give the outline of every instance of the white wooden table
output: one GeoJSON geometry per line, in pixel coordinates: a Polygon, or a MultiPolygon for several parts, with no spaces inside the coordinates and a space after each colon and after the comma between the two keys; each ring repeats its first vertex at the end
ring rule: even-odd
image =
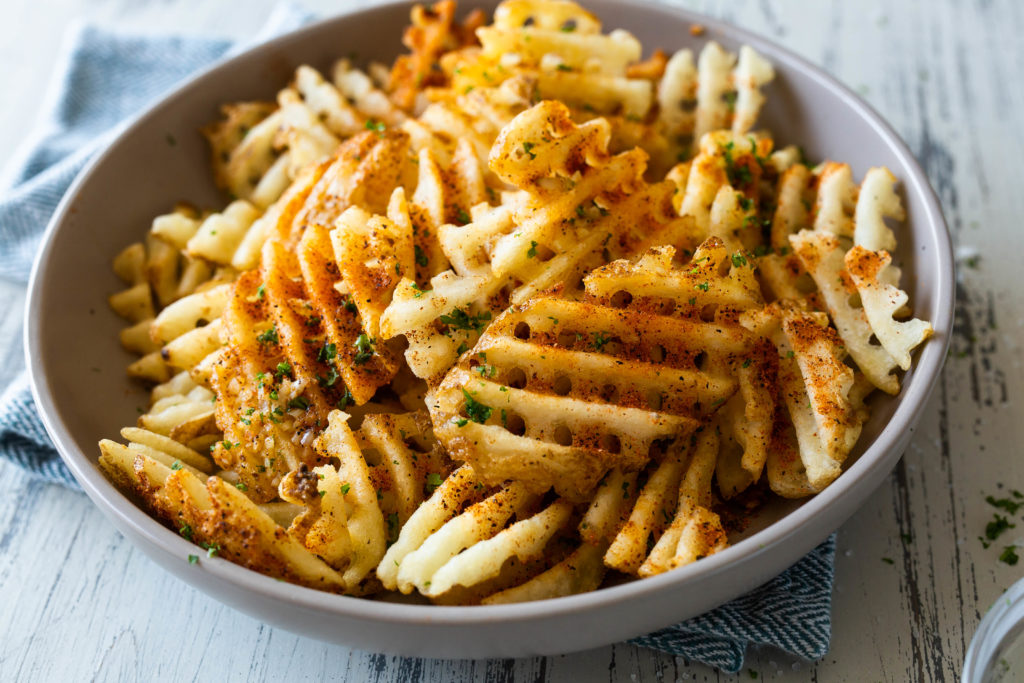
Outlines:
{"type": "MultiPolygon", "coordinates": [[[[1020,285],[1024,192],[1020,188],[1020,159],[1024,158],[1024,87],[1024,5],[1014,0],[868,0],[858,1],[691,0],[686,6],[729,20],[776,39],[832,72],[870,100],[914,148],[939,194],[964,261],[957,290],[957,326],[945,375],[901,464],[885,484],[840,531],[831,653],[820,663],[799,662],[774,651],[751,652],[742,679],[829,681],[952,681],[958,677],[965,650],[983,612],[1024,570],[997,561],[1003,546],[1024,541],[1024,523],[986,550],[978,540],[994,511],[983,497],[1024,486],[1024,424],[1017,401],[1024,384],[1020,341],[1024,324],[1024,289],[1020,285]]],[[[405,660],[330,646],[266,626],[225,607],[167,575],[122,539],[83,495],[30,480],[17,468],[0,462],[0,681],[281,679],[554,681],[737,680],[683,660],[624,645],[560,657],[484,662],[405,660]]],[[[0,34],[0,158],[5,159],[33,126],[62,31],[72,20],[83,19],[130,31],[192,32],[240,37],[257,28],[273,0],[252,0],[246,5],[208,0],[25,0],[6,3],[0,34]]],[[[23,364],[18,333],[23,310],[21,286],[0,281],[0,387],[23,364]]],[[[306,0],[310,8],[326,14],[347,0],[306,0]]]]}

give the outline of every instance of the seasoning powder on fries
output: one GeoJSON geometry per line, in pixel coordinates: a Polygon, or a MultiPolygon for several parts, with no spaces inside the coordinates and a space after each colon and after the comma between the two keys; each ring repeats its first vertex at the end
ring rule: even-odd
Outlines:
{"type": "Polygon", "coordinates": [[[400,591],[442,604],[493,604],[555,597],[597,589],[610,573],[647,577],[697,561],[726,547],[742,516],[771,495],[796,498],[815,494],[838,477],[869,413],[865,400],[876,388],[895,395],[914,351],[933,331],[913,315],[892,256],[904,215],[892,173],[874,167],[858,186],[849,166],[831,161],[811,167],[796,148],[775,149],[770,132],[753,128],[775,72],[751,47],[732,54],[714,42],[642,60],[642,45],[623,29],[605,33],[598,19],[569,0],[505,0],[489,20],[479,10],[458,21],[454,0],[414,8],[403,55],[390,68],[339,60],[326,74],[302,65],[274,102],[234,102],[206,129],[215,179],[231,200],[220,210],[175,206],[113,260],[125,289],[110,296],[110,306],[128,321],[120,342],[138,357],[127,373],[152,386],[150,407],[117,441],[102,440],[100,464],[111,479],[159,519],[208,552],[282,580],[360,597],[400,591]]]}

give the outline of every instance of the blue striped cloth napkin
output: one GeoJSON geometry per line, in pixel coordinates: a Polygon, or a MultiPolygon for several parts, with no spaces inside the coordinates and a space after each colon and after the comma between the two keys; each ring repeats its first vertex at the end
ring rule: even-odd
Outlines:
{"type": "MultiPolygon", "coordinates": [[[[307,22],[310,16],[294,5],[281,5],[272,13],[260,34],[240,45],[217,39],[120,35],[95,28],[77,28],[67,42],[40,127],[0,175],[0,277],[25,283],[44,229],[63,193],[96,151],[108,144],[131,118],[182,79],[231,52],[307,22]]],[[[834,574],[835,540],[834,535],[793,566],[751,593],[700,616],[630,642],[732,672],[741,670],[748,645],[774,647],[805,659],[819,659],[827,652],[831,630],[831,597],[834,574]]],[[[52,446],[33,403],[27,377],[22,373],[0,394],[0,456],[19,465],[33,475],[78,490],[78,486],[52,446]]]]}

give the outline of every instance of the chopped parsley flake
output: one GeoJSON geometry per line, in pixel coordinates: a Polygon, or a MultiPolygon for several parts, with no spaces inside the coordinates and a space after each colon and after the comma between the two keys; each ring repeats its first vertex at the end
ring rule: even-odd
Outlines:
{"type": "Polygon", "coordinates": [[[399,529],[399,518],[397,513],[390,513],[387,518],[388,526],[388,545],[393,544],[398,539],[399,529]]]}
{"type": "Polygon", "coordinates": [[[308,400],[301,396],[289,400],[287,405],[289,409],[297,409],[304,410],[308,409],[310,404],[308,400]]]}
{"type": "Polygon", "coordinates": [[[257,336],[257,341],[262,344],[279,344],[279,338],[276,326],[273,326],[257,336]]]}
{"type": "Polygon", "coordinates": [[[734,147],[734,143],[730,140],[723,148],[723,157],[726,167],[726,171],[730,184],[734,186],[749,184],[754,179],[748,166],[744,165],[737,165],[732,155],[734,147]]]}
{"type": "Polygon", "coordinates": [[[531,244],[530,248],[526,251],[527,258],[534,258],[537,253],[536,248],[538,244],[536,241],[531,240],[531,244]]]}
{"type": "Polygon", "coordinates": [[[997,499],[990,495],[985,498],[986,502],[995,507],[1004,510],[1011,515],[1016,514],[1019,509],[1024,505],[1024,501],[1014,501],[1007,498],[997,499]]]}
{"type": "Polygon", "coordinates": [[[290,363],[286,361],[278,362],[275,373],[275,377],[279,379],[286,376],[288,377],[292,377],[292,367],[290,363]]]}
{"type": "Polygon", "coordinates": [[[457,213],[457,218],[461,224],[467,224],[471,222],[471,217],[466,211],[459,207],[457,213]]]}
{"type": "Polygon", "coordinates": [[[731,259],[734,266],[738,267],[747,266],[747,260],[741,252],[737,252],[731,255],[731,259]]]}
{"type": "Polygon", "coordinates": [[[354,399],[350,391],[351,390],[346,389],[345,393],[340,399],[337,405],[337,409],[345,409],[349,405],[354,404],[354,399]]]}
{"type": "Polygon", "coordinates": [[[376,131],[379,137],[383,138],[386,128],[386,124],[381,121],[376,121],[372,119],[368,119],[365,124],[365,128],[368,130],[376,131]]]}
{"type": "Polygon", "coordinates": [[[342,305],[345,310],[352,313],[356,313],[358,309],[356,304],[350,296],[345,296],[342,305]]]}
{"type": "Polygon", "coordinates": [[[426,489],[428,493],[432,492],[441,485],[442,481],[441,475],[437,473],[428,473],[426,480],[426,489]]]}
{"type": "Polygon", "coordinates": [[[742,365],[744,369],[749,367],[752,363],[752,359],[748,358],[749,359],[746,359],[742,365]]]}
{"type": "Polygon", "coordinates": [[[365,364],[374,355],[373,342],[365,333],[361,333],[354,344],[357,352],[353,359],[353,363],[357,365],[365,364]]]}
{"type": "Polygon", "coordinates": [[[183,466],[180,460],[176,460],[172,463],[171,468],[174,472],[175,471],[182,469],[183,466]]]}
{"type": "Polygon", "coordinates": [[[441,323],[451,328],[459,330],[474,330],[479,333],[483,330],[487,323],[491,318],[491,312],[485,311],[471,316],[459,307],[455,307],[450,313],[439,317],[441,323]]]}
{"type": "Polygon", "coordinates": [[[1011,566],[1017,565],[1019,558],[1015,550],[1015,546],[1006,546],[998,558],[1002,562],[1003,562],[1011,566]]]}
{"type": "Polygon", "coordinates": [[[532,160],[536,158],[536,153],[532,152],[534,145],[532,142],[523,142],[522,145],[524,151],[530,158],[532,160]]]}
{"type": "Polygon", "coordinates": [[[707,282],[703,282],[705,283],[700,283],[696,285],[695,284],[695,289],[701,290],[701,291],[705,292],[709,291],[709,283],[707,282]]]}
{"type": "Polygon", "coordinates": [[[429,259],[419,245],[414,245],[415,263],[420,266],[425,267],[429,264],[429,259]]]}
{"type": "Polygon", "coordinates": [[[328,343],[321,348],[318,353],[317,360],[323,363],[330,363],[335,359],[337,350],[335,343],[328,343]]]}
{"type": "Polygon", "coordinates": [[[244,492],[247,491],[247,487],[245,483],[241,482],[235,483],[235,487],[239,490],[244,492]]]}
{"type": "Polygon", "coordinates": [[[880,559],[883,562],[890,565],[894,565],[894,560],[888,557],[884,557],[880,559]]]}
{"type": "Polygon", "coordinates": [[[259,300],[263,300],[265,297],[265,287],[262,283],[257,289],[256,295],[259,300]]]}
{"type": "Polygon", "coordinates": [[[199,559],[198,556],[197,556],[193,554],[189,554],[187,558],[189,563],[189,564],[193,565],[197,564],[199,559]]]}
{"type": "Polygon", "coordinates": [[[179,534],[183,537],[188,540],[192,540],[193,534],[193,530],[191,526],[187,524],[183,524],[179,530],[179,534]]]}
{"type": "Polygon", "coordinates": [[[468,419],[464,418],[460,418],[456,420],[456,425],[461,428],[462,427],[466,426],[468,423],[468,419]]]}
{"type": "Polygon", "coordinates": [[[340,488],[342,495],[346,495],[350,490],[352,486],[348,483],[344,483],[340,488]]]}
{"type": "Polygon", "coordinates": [[[318,374],[317,379],[320,386],[329,387],[334,385],[340,377],[335,367],[333,365],[328,368],[327,376],[319,375],[318,374]]]}
{"type": "Polygon", "coordinates": [[[604,332],[597,332],[593,334],[594,340],[593,338],[592,346],[598,351],[602,351],[604,347],[607,343],[611,341],[611,337],[604,332]]]}
{"type": "Polygon", "coordinates": [[[987,524],[985,530],[985,537],[989,540],[995,540],[1006,531],[1011,528],[1015,528],[1015,524],[1010,523],[1006,517],[995,514],[994,519],[987,524]]]}
{"type": "Polygon", "coordinates": [[[467,390],[463,387],[462,392],[466,401],[466,412],[469,418],[478,423],[483,424],[489,419],[492,413],[493,409],[489,406],[475,400],[467,390]]]}

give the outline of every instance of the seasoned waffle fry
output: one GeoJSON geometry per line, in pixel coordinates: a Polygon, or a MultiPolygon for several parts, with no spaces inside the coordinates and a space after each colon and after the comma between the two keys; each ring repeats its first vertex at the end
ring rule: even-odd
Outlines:
{"type": "Polygon", "coordinates": [[[469,461],[485,483],[498,483],[509,478],[527,482],[537,492],[552,486],[562,495],[576,499],[586,495],[609,468],[639,469],[648,461],[648,449],[655,440],[685,436],[697,426],[697,421],[720,404],[737,388],[734,381],[712,369],[744,354],[750,342],[742,329],[555,299],[542,299],[511,309],[494,321],[469,354],[465,355],[439,386],[430,409],[438,437],[456,459],[469,461]],[[722,355],[701,368],[712,338],[722,355]]]}
{"type": "Polygon", "coordinates": [[[900,277],[899,269],[891,265],[891,257],[886,251],[872,252],[857,244],[845,256],[845,265],[860,297],[864,312],[874,334],[882,346],[903,370],[909,370],[911,361],[910,352],[934,332],[929,323],[917,319],[901,322],[893,319],[909,302],[909,295],[897,287],[900,277]]]}
{"type": "Polygon", "coordinates": [[[639,576],[650,576],[694,562],[724,548],[728,542],[718,516],[710,510],[711,502],[711,483],[714,467],[715,455],[718,450],[718,439],[712,430],[706,429],[697,435],[687,467],[679,487],[677,512],[669,527],[661,536],[642,565],[636,570],[639,576]]]}
{"type": "Polygon", "coordinates": [[[148,408],[122,434],[128,445],[101,441],[100,466],[116,484],[205,550],[277,578],[345,594],[414,593],[437,604],[499,604],[557,597],[596,589],[611,576],[649,577],[721,551],[767,494],[797,499],[819,492],[839,476],[869,414],[866,398],[877,387],[894,394],[916,348],[933,333],[929,323],[914,319],[893,258],[904,212],[890,171],[871,168],[858,188],[849,165],[829,160],[811,169],[795,145],[776,150],[770,133],[753,130],[775,70],[747,45],[733,54],[711,41],[640,60],[644,48],[625,30],[604,31],[599,20],[572,0],[504,0],[490,24],[479,11],[460,20],[453,0],[428,7],[416,6],[404,42],[410,54],[363,70],[344,58],[323,73],[302,64],[272,102],[231,103],[204,132],[210,144],[215,181],[232,200],[223,208],[176,205],[113,261],[125,289],[110,296],[111,307],[127,320],[120,343],[137,356],[127,373],[153,385],[148,408]]]}
{"type": "Polygon", "coordinates": [[[341,576],[296,543],[268,516],[235,487],[228,485],[217,477],[210,477],[176,461],[170,465],[164,463],[159,450],[151,447],[140,448],[138,444],[127,446],[106,440],[101,443],[100,466],[123,488],[130,491],[186,538],[201,543],[211,557],[219,555],[265,574],[323,590],[341,590],[344,585],[341,576]]]}
{"type": "Polygon", "coordinates": [[[845,272],[844,251],[838,238],[826,232],[810,231],[805,230],[789,238],[793,248],[806,270],[814,280],[838,332],[850,354],[864,373],[877,387],[890,394],[898,393],[899,382],[893,372],[898,364],[882,345],[872,345],[870,339],[874,333],[863,309],[854,307],[850,302],[850,292],[846,285],[850,276],[845,272]]]}

